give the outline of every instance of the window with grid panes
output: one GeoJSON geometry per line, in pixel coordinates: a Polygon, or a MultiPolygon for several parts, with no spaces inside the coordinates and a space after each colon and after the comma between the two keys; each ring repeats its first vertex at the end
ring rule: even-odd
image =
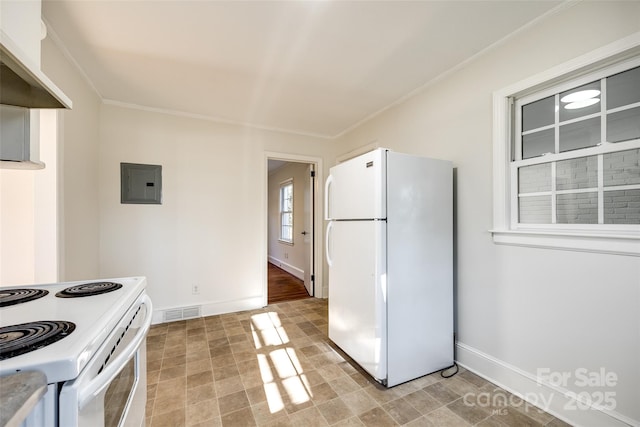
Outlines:
{"type": "Polygon", "coordinates": [[[288,180],[280,184],[280,240],[289,243],[293,243],[293,180],[288,180]]]}
{"type": "Polygon", "coordinates": [[[640,230],[640,58],[565,82],[561,85],[514,100],[512,147],[512,161],[510,165],[511,199],[511,221],[513,229],[544,228],[610,230],[640,230]]]}

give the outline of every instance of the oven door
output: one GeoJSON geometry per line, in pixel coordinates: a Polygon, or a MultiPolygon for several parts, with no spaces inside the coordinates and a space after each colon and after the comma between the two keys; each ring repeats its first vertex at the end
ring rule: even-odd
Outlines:
{"type": "Polygon", "coordinates": [[[144,425],[146,398],[146,337],[151,323],[152,311],[151,300],[146,294],[142,294],[104,344],[77,378],[63,385],[59,398],[59,426],[100,427],[131,426],[138,427],[144,425]]]}

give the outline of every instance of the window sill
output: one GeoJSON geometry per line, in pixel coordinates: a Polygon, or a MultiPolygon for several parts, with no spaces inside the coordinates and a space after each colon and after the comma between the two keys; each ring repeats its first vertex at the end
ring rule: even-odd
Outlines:
{"type": "Polygon", "coordinates": [[[291,246],[295,245],[294,244],[292,241],[282,240],[282,239],[278,239],[278,241],[279,243],[291,246]]]}
{"type": "Polygon", "coordinates": [[[634,232],[618,233],[577,232],[546,230],[495,230],[489,230],[492,234],[494,243],[499,244],[550,249],[565,250],[633,256],[640,256],[640,234],[634,232]]]}

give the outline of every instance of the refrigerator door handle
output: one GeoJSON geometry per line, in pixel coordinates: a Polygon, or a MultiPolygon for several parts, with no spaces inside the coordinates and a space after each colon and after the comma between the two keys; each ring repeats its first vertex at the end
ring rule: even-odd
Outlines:
{"type": "Polygon", "coordinates": [[[329,190],[330,186],[334,179],[332,175],[329,175],[325,183],[324,200],[324,212],[325,220],[329,220],[330,219],[329,214],[329,190]]]}
{"type": "Polygon", "coordinates": [[[329,222],[327,226],[326,234],[325,247],[326,258],[328,266],[331,267],[332,265],[332,261],[330,255],[330,232],[333,225],[333,222],[329,222]]]}

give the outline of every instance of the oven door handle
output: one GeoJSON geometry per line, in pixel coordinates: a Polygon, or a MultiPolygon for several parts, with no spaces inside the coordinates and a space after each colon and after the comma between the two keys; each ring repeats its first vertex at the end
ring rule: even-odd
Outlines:
{"type": "MultiPolygon", "coordinates": [[[[89,382],[86,386],[78,390],[78,406],[81,411],[86,404],[93,400],[98,395],[107,387],[126,365],[127,361],[131,358],[143,343],[150,328],[152,317],[152,302],[148,295],[144,294],[138,301],[147,308],[146,315],[142,326],[133,339],[121,353],[109,363],[103,371],[89,382]]],[[[146,367],[141,367],[141,369],[146,369],[146,367]]]]}

